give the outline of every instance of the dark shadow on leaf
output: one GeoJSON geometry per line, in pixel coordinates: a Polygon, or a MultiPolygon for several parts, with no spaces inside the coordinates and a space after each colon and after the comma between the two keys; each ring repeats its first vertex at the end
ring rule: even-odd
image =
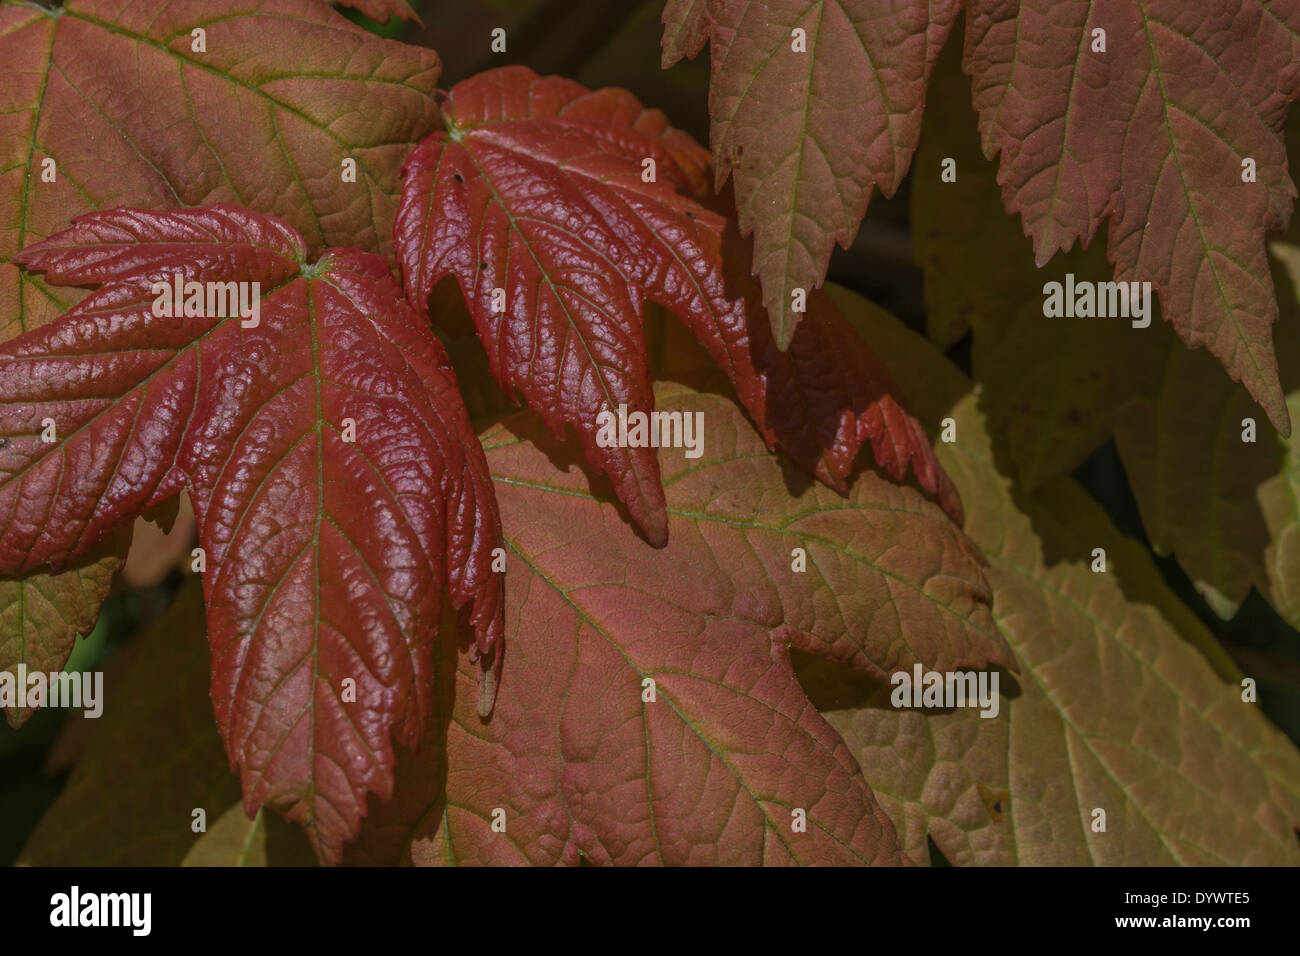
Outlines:
{"type": "MultiPolygon", "coordinates": [[[[563,474],[581,473],[585,478],[590,496],[601,503],[614,506],[622,521],[646,544],[652,546],[641,529],[637,526],[625,504],[618,498],[608,477],[590,466],[583,455],[581,440],[573,427],[566,425],[563,435],[558,436],[549,429],[533,411],[522,409],[516,413],[500,420],[499,428],[519,440],[529,442],[545,454],[549,462],[556,471],[563,474]]],[[[512,530],[507,526],[504,530],[508,542],[512,530]]]]}
{"type": "MultiPolygon", "coordinates": [[[[871,708],[886,710],[894,709],[890,701],[890,694],[893,688],[890,684],[846,667],[841,664],[791,648],[791,658],[798,680],[819,713],[840,710],[871,708]]],[[[1022,692],[1018,681],[1014,674],[1001,667],[989,668],[998,672],[999,693],[1009,701],[1018,698],[1022,692]]],[[[951,713],[956,708],[925,708],[925,713],[951,713]]],[[[1009,712],[1004,704],[999,715],[1009,712]]]]}
{"type": "Polygon", "coordinates": [[[266,866],[314,867],[319,865],[314,852],[302,828],[286,820],[277,813],[266,809],[264,813],[266,866]]]}
{"type": "Polygon", "coordinates": [[[443,613],[433,659],[432,714],[419,750],[413,751],[399,744],[394,745],[396,760],[394,789],[390,799],[384,802],[374,792],[368,795],[367,811],[358,836],[344,851],[345,865],[410,865],[415,842],[433,839],[443,827],[446,798],[448,732],[456,705],[458,664],[466,657],[472,639],[467,629],[462,629],[448,597],[444,592],[443,613]]]}

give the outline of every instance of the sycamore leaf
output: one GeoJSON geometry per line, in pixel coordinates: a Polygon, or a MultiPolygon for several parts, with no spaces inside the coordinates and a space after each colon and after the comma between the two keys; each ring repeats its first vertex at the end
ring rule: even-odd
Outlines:
{"type": "Polygon", "coordinates": [[[0,0],[0,62],[6,65],[4,104],[0,118],[0,338],[54,319],[78,298],[73,290],[55,288],[12,264],[16,252],[90,210],[117,206],[164,207],[236,201],[282,217],[303,233],[312,256],[333,245],[388,252],[399,170],[407,153],[436,123],[435,87],[440,63],[432,51],[383,40],[348,22],[319,0],[207,0],[203,3],[162,0],[146,4],[115,0],[70,0],[55,8],[0,0]],[[348,177],[347,160],[355,161],[355,177],[348,177]]]}
{"type": "MultiPolygon", "coordinates": [[[[1089,0],[968,0],[965,51],[986,157],[1001,153],[1000,181],[1007,210],[1020,214],[1041,265],[1079,239],[1086,245],[1110,219],[1108,251],[1118,280],[1152,282],[1168,319],[1188,346],[1206,346],[1263,406],[1282,432],[1289,428],[1269,335],[1276,312],[1264,252],[1264,231],[1285,227],[1294,196],[1280,134],[1288,105],[1300,92],[1300,7],[1257,0],[1216,0],[1193,11],[1181,0],[1099,5],[1089,0]]],[[[821,283],[834,242],[849,243],[857,231],[873,184],[889,194],[900,183],[915,148],[928,75],[958,12],[959,0],[878,4],[871,0],[670,0],[664,9],[664,66],[711,43],[711,134],[719,186],[729,173],[735,178],[741,226],[756,235],[755,266],[779,343],[787,341],[799,316],[790,312],[791,292],[821,283]]]]}
{"type": "Polygon", "coordinates": [[[929,72],[959,12],[960,0],[880,4],[874,0],[772,0],[759,4],[741,0],[670,0],[664,10],[663,66],[699,52],[706,41],[711,45],[712,76],[710,90],[711,136],[718,188],[732,175],[742,230],[755,236],[754,271],[761,277],[764,300],[778,345],[786,347],[801,316],[791,310],[792,292],[821,286],[834,243],[848,246],[856,235],[874,186],[891,196],[902,181],[916,147],[929,72]]]}
{"type": "Polygon", "coordinates": [[[784,354],[775,345],[745,269],[730,268],[739,236],[727,235],[724,220],[675,188],[699,186],[708,154],[623,90],[590,91],[570,81],[512,67],[488,72],[454,86],[442,108],[446,127],[418,147],[407,164],[395,235],[409,299],[422,311],[441,279],[453,276],[467,302],[494,375],[508,394],[520,393],[556,432],[573,425],[590,462],[608,475],[636,523],[653,543],[663,545],[668,523],[654,448],[611,444],[602,433],[602,417],[653,411],[642,311],[644,297],[661,303],[682,319],[727,375],[771,447],[779,446],[837,490],[845,490],[860,446],[870,441],[877,463],[899,481],[910,471],[957,518],[960,503],[934,460],[923,432],[893,397],[893,381],[822,296],[810,296],[807,329],[784,354]]]}
{"type": "Polygon", "coordinates": [[[232,763],[240,764],[248,812],[268,803],[304,824],[322,860],[333,860],[360,822],[366,792],[391,790],[392,732],[410,746],[419,742],[429,708],[431,652],[444,582],[456,607],[472,608],[477,660],[486,673],[481,707],[491,704],[491,652],[500,638],[500,579],[490,571],[491,553],[500,543],[499,521],[484,461],[441,346],[406,303],[381,257],[350,250],[332,250],[315,265],[304,265],[305,242],[287,223],[230,206],[162,213],[120,210],[83,216],[72,228],[23,251],[19,259],[57,283],[100,283],[100,287],[61,319],[0,346],[0,526],[0,573],[21,574],[75,562],[111,530],[185,487],[193,503],[206,564],[204,582],[213,657],[212,698],[232,763]],[[171,287],[183,284],[183,309],[169,309],[171,287]]]}
{"type": "Polygon", "coordinates": [[[1069,474],[1111,436],[1125,400],[1152,393],[1154,372],[1178,341],[1157,317],[1142,328],[1123,317],[1045,317],[1043,288],[1047,282],[1103,282],[1111,277],[1101,237],[1086,250],[1075,248],[1054,257],[1042,270],[1036,269],[1032,246],[1017,221],[1003,213],[995,166],[981,154],[975,114],[969,106],[970,82],[960,71],[959,51],[954,46],[945,51],[935,69],[912,189],[913,252],[924,271],[928,335],[944,349],[970,330],[973,377],[982,384],[981,407],[1021,487],[1031,491],[1057,475],[1069,474]],[[952,182],[940,176],[947,161],[954,163],[952,182]]]}
{"type": "MultiPolygon", "coordinates": [[[[1209,356],[1181,352],[1171,354],[1158,380],[1161,392],[1153,399],[1126,404],[1116,435],[1117,445],[1137,501],[1147,535],[1157,553],[1175,555],[1211,608],[1223,618],[1231,618],[1254,585],[1295,626],[1300,625],[1296,589],[1297,551],[1293,538],[1298,516],[1294,497],[1300,481],[1291,444],[1278,437],[1266,420],[1254,423],[1257,408],[1243,389],[1226,379],[1209,356]],[[1242,441],[1253,427],[1255,442],[1242,441]]],[[[1300,393],[1292,393],[1288,403],[1300,402],[1300,393]]]]}
{"type": "Polygon", "coordinates": [[[1265,409],[1281,431],[1290,429],[1270,336],[1277,309],[1265,254],[1264,232],[1286,227],[1295,195],[1281,134],[1288,105],[1300,92],[1300,6],[1256,0],[1218,0],[1194,6],[1179,0],[1105,4],[1082,0],[969,0],[964,65],[972,77],[985,155],[1001,154],[999,179],[1008,210],[1020,214],[1040,265],[1079,239],[1088,244],[1109,218],[1108,252],[1120,281],[1150,281],[1159,295],[1164,315],[1190,347],[1206,347],[1265,409]]]}
{"type": "MultiPolygon", "coordinates": [[[[89,634],[98,619],[101,604],[109,594],[115,574],[122,565],[123,544],[130,537],[119,533],[63,573],[36,573],[24,577],[0,579],[0,671],[11,674],[17,687],[20,666],[26,674],[59,672],[68,660],[77,637],[89,634]]],[[[34,708],[0,700],[10,725],[18,727],[30,717],[34,708]]]]}
{"type": "MultiPolygon", "coordinates": [[[[1232,617],[1253,586],[1291,626],[1300,628],[1300,439],[1294,433],[1283,439],[1259,418],[1244,388],[1231,383],[1207,356],[1170,355],[1148,399],[1127,404],[1115,437],[1149,538],[1157,552],[1174,555],[1213,610],[1225,618],[1232,617]]],[[[1281,314],[1277,338],[1280,378],[1291,411],[1300,407],[1300,228],[1294,221],[1285,237],[1269,245],[1274,284],[1278,289],[1281,314]]],[[[1290,161],[1300,156],[1300,122],[1292,121],[1286,130],[1290,161]]]]}
{"type": "Polygon", "coordinates": [[[662,41],[662,65],[665,70],[685,58],[695,56],[709,40],[709,0],[667,0],[662,17],[664,29],[662,41]]]}
{"type": "Polygon", "coordinates": [[[859,313],[876,347],[916,357],[900,364],[954,403],[934,409],[955,419],[957,441],[938,450],[971,507],[966,529],[989,557],[995,621],[1021,663],[1018,683],[1005,682],[998,717],[982,719],[972,707],[937,713],[890,707],[888,687],[828,685],[821,667],[810,667],[811,694],[857,755],[877,796],[895,821],[905,853],[924,863],[927,834],[953,863],[1014,864],[1295,864],[1300,861],[1300,753],[1251,703],[1243,702],[1240,686],[1215,674],[1232,669],[1192,614],[1180,609],[1139,547],[1125,546],[1100,509],[1068,478],[1052,482],[1032,498],[1016,492],[995,467],[992,445],[975,393],[953,399],[971,387],[953,367],[902,326],[872,309],[859,313]],[[1107,548],[1107,572],[1093,572],[1091,547],[1107,548]],[[1215,669],[1189,642],[1216,654],[1215,669]],[[1097,808],[1105,811],[1105,831],[1094,829],[1097,808]]]}
{"type": "Polygon", "coordinates": [[[806,651],[879,677],[922,660],[940,668],[1014,664],[1001,640],[990,633],[980,559],[958,530],[916,492],[865,474],[845,500],[813,483],[792,496],[787,469],[765,452],[762,441],[728,400],[675,383],[656,386],[660,405],[702,417],[707,437],[701,459],[661,448],[671,528],[668,547],[653,549],[625,526],[612,504],[593,495],[587,478],[533,417],[519,415],[483,436],[508,535],[507,630],[509,651],[492,720],[483,724],[473,710],[471,672],[445,661],[445,744],[405,758],[392,804],[372,807],[354,856],[368,862],[697,863],[898,862],[894,841],[856,767],[796,684],[788,649],[806,651]],[[806,811],[806,828],[792,829],[796,810],[806,811]]]}
{"type": "Polygon", "coordinates": [[[265,810],[260,811],[250,820],[241,803],[237,802],[222,814],[208,831],[204,833],[183,859],[181,866],[208,866],[237,867],[266,865],[265,840],[265,825],[268,818],[265,810]]]}

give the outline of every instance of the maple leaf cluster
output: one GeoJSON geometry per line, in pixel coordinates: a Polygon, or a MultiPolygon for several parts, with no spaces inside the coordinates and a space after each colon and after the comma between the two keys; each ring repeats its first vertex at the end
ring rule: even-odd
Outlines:
{"type": "MultiPolygon", "coordinates": [[[[1300,758],[1155,611],[1118,587],[1047,559],[1058,546],[998,471],[987,425],[961,372],[860,299],[821,287],[833,245],[852,241],[873,187],[892,195],[913,163],[928,87],[963,4],[712,0],[668,0],[664,63],[712,46],[711,153],[629,93],[503,66],[440,90],[434,52],[370,36],[317,0],[266,0],[257,6],[77,0],[49,9],[0,1],[0,62],[14,80],[0,130],[11,163],[0,188],[0,596],[19,611],[0,618],[0,669],[61,668],[108,593],[132,522],[186,493],[193,507],[218,743],[179,723],[238,770],[240,802],[209,836],[248,847],[265,806],[300,824],[320,862],[883,863],[922,861],[929,831],[959,863],[1054,860],[1053,828],[1077,829],[1083,798],[1019,804],[1020,794],[1048,789],[1031,771],[1014,798],[1007,756],[1020,743],[1063,767],[1080,748],[1118,784],[1131,819],[1150,819],[1144,772],[1177,789],[1167,755],[1214,746],[1229,778],[1191,769],[1228,837],[1193,841],[1186,821],[1165,821],[1151,858],[1289,860],[1288,820],[1300,818],[1300,758]],[[911,670],[999,670],[1019,688],[1002,716],[900,714],[871,703],[882,682],[911,670]],[[1159,725],[1125,762],[1100,701],[1119,698],[1159,670],[1161,707],[1201,701],[1193,731],[1159,725]],[[459,327],[463,302],[495,386],[527,410],[474,421],[446,343],[459,327]],[[705,422],[699,454],[600,439],[601,416],[662,410],[705,422]],[[654,381],[646,311],[669,311],[708,361],[673,381],[654,381]],[[1013,828],[997,824],[1008,799],[1024,807],[1013,828]],[[710,194],[731,176],[736,206],[710,194]],[[1084,655],[1065,680],[1052,665],[1084,655]],[[931,730],[934,754],[909,754],[931,730]]],[[[1280,131],[1298,79],[1288,15],[1255,0],[1217,0],[1211,16],[1193,17],[1174,3],[1096,13],[1090,3],[966,3],[965,55],[984,157],[1000,157],[1001,202],[1021,216],[1039,265],[1108,224],[1115,277],[1151,281],[1183,341],[1208,347],[1285,431],[1288,419],[1269,332],[1276,312],[1261,233],[1286,225],[1293,195],[1280,131]]],[[[1114,533],[1064,478],[1046,488],[1092,536],[1114,533]]],[[[420,19],[405,0],[348,0],[370,19],[420,19]]],[[[97,765],[88,759],[60,800],[91,802],[97,765]]],[[[1106,862],[1108,851],[1086,842],[1059,851],[1106,862]]],[[[212,859],[216,840],[181,849],[212,859]]]]}
{"type": "MultiPolygon", "coordinates": [[[[729,283],[723,271],[724,220],[678,189],[699,184],[708,154],[622,90],[591,93],[574,83],[510,67],[456,85],[435,112],[442,125],[417,147],[405,165],[393,245],[404,276],[405,296],[380,255],[311,245],[290,222],[228,203],[172,210],[122,207],[78,216],[72,226],[17,251],[12,262],[51,287],[94,286],[71,309],[0,346],[6,402],[0,414],[0,507],[5,525],[0,564],[6,574],[73,573],[123,523],[186,490],[195,507],[212,659],[212,700],[226,749],[239,768],[249,813],[268,803],[304,824],[322,860],[336,860],[361,823],[367,793],[392,795],[395,739],[410,749],[422,742],[433,705],[433,661],[444,586],[473,629],[480,714],[490,714],[501,667],[503,537],[492,482],[444,351],[423,314],[439,278],[456,276],[500,383],[516,392],[555,429],[570,424],[652,545],[668,543],[667,508],[654,449],[598,448],[592,426],[600,411],[653,409],[641,315],[647,297],[675,311],[719,362],[770,447],[781,447],[842,493],[863,443],[898,480],[910,471],[956,516],[961,505],[919,425],[902,410],[887,372],[824,297],[791,350],[774,348],[743,271],[729,283]],[[251,288],[256,314],[189,303],[190,289],[251,288]],[[509,290],[504,313],[489,311],[497,287],[509,290]],[[642,180],[646,157],[658,162],[661,176],[642,180]],[[160,311],[159,293],[175,287],[174,303],[160,311]]],[[[54,31],[51,56],[89,42],[101,25],[96,6],[69,4],[57,21],[30,11],[7,11],[16,33],[54,31]]],[[[188,61],[154,39],[158,21],[134,41],[139,48],[188,61]]],[[[55,99],[38,120],[75,107],[55,99]]]]}
{"type": "Polygon", "coordinates": [[[741,227],[755,236],[754,263],[778,340],[787,342],[801,316],[790,308],[792,290],[821,284],[834,243],[850,244],[875,187],[892,196],[903,180],[917,146],[928,80],[960,12],[965,9],[964,57],[986,157],[1000,156],[999,182],[1006,210],[1020,215],[1040,267],[1080,239],[1086,246],[1109,221],[1108,252],[1117,279],[1152,282],[1166,318],[1188,346],[1208,348],[1263,407],[1280,431],[1290,431],[1270,335],[1278,310],[1264,251],[1264,232],[1286,228],[1295,194],[1281,137],[1288,106],[1300,93],[1300,15],[1293,6],[1256,0],[1216,0],[1193,7],[1179,0],[1098,5],[1086,0],[950,0],[880,4],[872,0],[667,0],[662,60],[666,66],[711,44],[710,116],[717,181],[734,178],[741,227]]]}

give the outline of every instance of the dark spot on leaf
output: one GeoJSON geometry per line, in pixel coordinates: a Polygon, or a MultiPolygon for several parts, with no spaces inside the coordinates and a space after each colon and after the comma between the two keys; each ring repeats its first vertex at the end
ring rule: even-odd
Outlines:
{"type": "Polygon", "coordinates": [[[1009,799],[1009,793],[1004,790],[991,790],[981,784],[977,784],[977,788],[982,801],[991,819],[996,823],[1003,819],[1004,805],[1009,799]]]}
{"type": "Polygon", "coordinates": [[[454,179],[458,182],[464,182],[463,176],[458,172],[454,174],[454,179]]]}
{"type": "Polygon", "coordinates": [[[485,270],[487,267],[486,261],[480,260],[478,268],[481,270],[485,270]]]}
{"type": "Polygon", "coordinates": [[[688,218],[693,219],[697,218],[696,217],[694,213],[690,211],[689,210],[686,214],[688,218]]]}
{"type": "Polygon", "coordinates": [[[9,439],[0,437],[0,449],[6,448],[9,443],[9,439]]]}

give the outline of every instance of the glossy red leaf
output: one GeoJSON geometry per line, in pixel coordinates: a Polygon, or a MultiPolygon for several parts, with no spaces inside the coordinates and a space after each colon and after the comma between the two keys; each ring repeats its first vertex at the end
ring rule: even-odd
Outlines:
{"type": "Polygon", "coordinates": [[[870,441],[878,463],[900,481],[911,468],[953,515],[960,515],[957,498],[916,422],[902,411],[887,373],[823,297],[810,298],[808,330],[784,355],[776,347],[749,271],[724,265],[737,258],[733,241],[724,242],[725,220],[680,191],[707,189],[707,152],[623,90],[588,91],[577,83],[513,67],[483,73],[452,88],[443,107],[445,129],[423,141],[407,163],[395,237],[409,299],[422,310],[439,280],[453,276],[467,301],[494,374],[508,394],[518,393],[555,431],[573,426],[591,463],[610,477],[618,494],[651,543],[664,543],[668,524],[654,449],[599,446],[598,416],[624,405],[632,412],[654,408],[641,318],[644,299],[660,302],[680,317],[725,371],[771,446],[780,446],[833,487],[844,489],[862,443],[870,441]]]}
{"type": "Polygon", "coordinates": [[[501,577],[490,571],[492,550],[500,545],[499,520],[487,470],[442,348],[405,301],[383,258],[351,250],[331,250],[316,265],[305,265],[305,240],[284,222],[229,206],[162,213],[121,210],[92,214],[19,255],[55,283],[99,284],[97,289],[62,318],[0,346],[0,554],[0,575],[62,568],[82,556],[115,527],[186,487],[193,502],[207,567],[203,578],[212,653],[212,697],[229,756],[240,768],[247,809],[272,805],[304,824],[322,860],[334,861],[364,814],[366,792],[391,792],[394,735],[409,746],[419,743],[431,705],[432,655],[444,585],[473,623],[485,705],[495,684],[489,669],[501,631],[501,577]],[[157,282],[170,283],[245,283],[258,311],[198,309],[201,314],[155,316],[157,282]]]}

